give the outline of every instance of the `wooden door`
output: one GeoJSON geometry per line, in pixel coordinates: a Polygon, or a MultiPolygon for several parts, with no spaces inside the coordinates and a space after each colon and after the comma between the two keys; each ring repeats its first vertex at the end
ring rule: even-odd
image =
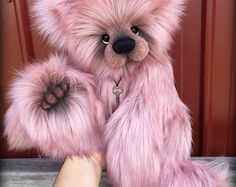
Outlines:
{"type": "Polygon", "coordinates": [[[235,14],[235,0],[208,0],[204,5],[206,9],[205,29],[205,39],[204,56],[203,99],[203,154],[212,156],[217,155],[225,155],[236,156],[236,140],[235,142],[236,132],[235,107],[235,65],[236,61],[235,56],[235,14]]]}
{"type": "MultiPolygon", "coordinates": [[[[179,33],[175,36],[175,43],[173,46],[172,54],[177,88],[180,96],[190,109],[193,123],[193,155],[203,156],[230,155],[236,155],[236,147],[234,139],[236,132],[234,111],[235,111],[234,99],[233,94],[235,82],[234,75],[235,64],[233,46],[233,14],[235,11],[233,7],[234,0],[189,0],[187,5],[186,14],[183,19],[183,27],[179,33]]],[[[30,26],[32,21],[29,16],[29,11],[30,7],[35,0],[14,0],[11,2],[7,0],[1,0],[2,21],[1,48],[1,84],[0,96],[1,108],[1,116],[2,118],[7,106],[7,101],[4,96],[15,69],[21,68],[34,59],[41,59],[48,55],[52,50],[40,36],[30,26]]],[[[3,138],[0,143],[1,157],[33,157],[38,155],[34,152],[27,152],[23,153],[11,152],[7,152],[6,146],[6,142],[3,138]]]]}
{"type": "MultiPolygon", "coordinates": [[[[1,22],[0,49],[0,112],[1,118],[0,125],[0,132],[2,135],[3,127],[3,117],[6,110],[9,104],[6,98],[6,95],[8,87],[17,70],[22,68],[26,63],[30,57],[33,57],[33,51],[31,38],[28,32],[26,25],[29,25],[27,17],[28,15],[28,11],[26,6],[22,6],[24,1],[18,1],[14,2],[9,0],[2,0],[0,3],[1,22]]],[[[6,140],[2,137],[0,137],[0,153],[1,157],[17,157],[34,156],[33,151],[21,152],[9,152],[7,146],[6,140]]]]}

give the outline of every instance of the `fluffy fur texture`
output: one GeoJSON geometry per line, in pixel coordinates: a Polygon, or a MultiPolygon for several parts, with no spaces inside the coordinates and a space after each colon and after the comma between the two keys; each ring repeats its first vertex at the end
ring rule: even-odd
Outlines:
{"type": "Polygon", "coordinates": [[[105,118],[102,104],[96,96],[94,88],[95,88],[94,81],[90,75],[77,71],[73,68],[66,65],[67,59],[55,55],[42,64],[34,64],[27,67],[25,71],[20,73],[13,85],[8,97],[13,101],[6,115],[6,126],[5,133],[8,138],[9,144],[11,149],[22,149],[33,147],[40,149],[46,155],[55,158],[64,158],[69,155],[88,155],[95,151],[102,151],[104,146],[103,135],[105,118]],[[66,97],[64,102],[53,111],[42,110],[41,105],[43,94],[49,85],[65,81],[65,78],[70,86],[69,94],[66,97]]]}
{"type": "Polygon", "coordinates": [[[22,148],[37,147],[46,155],[62,158],[73,154],[86,155],[105,146],[108,174],[113,185],[119,187],[152,187],[156,186],[165,187],[201,187],[227,187],[227,164],[208,164],[190,160],[191,144],[191,126],[187,108],[180,99],[175,88],[172,66],[168,53],[172,40],[172,35],[178,27],[184,6],[184,0],[39,0],[36,4],[33,11],[36,25],[42,34],[49,39],[51,44],[67,52],[67,56],[52,56],[46,63],[33,65],[27,68],[13,84],[10,94],[12,104],[6,116],[6,133],[10,144],[14,148],[22,148]],[[49,111],[45,111],[40,108],[40,103],[48,85],[67,80],[70,86],[69,94],[61,104],[49,111]],[[132,38],[136,43],[135,49],[131,53],[123,54],[116,54],[112,49],[112,44],[118,39],[123,37],[132,38]],[[121,103],[117,105],[115,96],[112,91],[115,85],[113,80],[117,80],[124,74],[119,86],[123,88],[123,92],[120,97],[121,103]],[[102,41],[103,34],[109,34],[110,40],[106,46],[102,41]],[[131,26],[137,26],[140,30],[139,36],[131,31],[131,26]]]}

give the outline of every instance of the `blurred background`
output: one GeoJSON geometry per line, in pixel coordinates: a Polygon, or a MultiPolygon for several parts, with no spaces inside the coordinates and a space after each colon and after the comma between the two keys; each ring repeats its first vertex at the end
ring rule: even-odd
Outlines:
{"type": "MultiPolygon", "coordinates": [[[[175,37],[175,41],[171,53],[174,60],[173,62],[177,88],[180,96],[190,109],[193,123],[193,156],[236,156],[236,130],[235,107],[235,51],[236,53],[235,44],[235,0],[188,0],[188,7],[182,23],[182,30],[175,37]]],[[[0,47],[0,120],[0,158],[9,158],[40,157],[40,154],[33,150],[29,150],[24,152],[12,152],[7,151],[7,142],[2,136],[4,124],[4,114],[9,104],[5,96],[16,70],[22,68],[28,64],[40,59],[44,58],[53,51],[31,26],[33,22],[30,16],[30,8],[35,0],[0,0],[1,16],[0,47]]]]}

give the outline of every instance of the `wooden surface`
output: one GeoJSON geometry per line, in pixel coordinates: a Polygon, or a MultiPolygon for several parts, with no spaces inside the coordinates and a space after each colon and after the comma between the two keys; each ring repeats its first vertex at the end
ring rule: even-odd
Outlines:
{"type": "MultiPolygon", "coordinates": [[[[0,187],[50,187],[52,186],[57,175],[62,165],[62,162],[58,161],[52,161],[45,159],[1,159],[0,162],[0,187]]],[[[107,177],[105,172],[103,172],[100,186],[102,187],[106,187],[110,186],[107,180],[107,177]]]]}
{"type": "MultiPolygon", "coordinates": [[[[2,159],[0,162],[0,186],[3,187],[48,187],[52,186],[55,179],[63,163],[59,161],[50,161],[46,159],[2,159]]],[[[226,158],[230,164],[230,168],[233,172],[232,173],[232,187],[236,187],[236,158],[226,158]]],[[[107,180],[105,171],[102,176],[101,183],[100,187],[106,187],[111,186],[107,180]]],[[[196,157],[192,159],[203,159],[207,161],[211,161],[216,158],[198,158],[196,157]]]]}

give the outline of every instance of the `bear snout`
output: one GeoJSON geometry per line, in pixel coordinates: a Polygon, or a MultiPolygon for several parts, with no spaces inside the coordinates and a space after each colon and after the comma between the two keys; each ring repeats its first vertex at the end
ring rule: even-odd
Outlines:
{"type": "Polygon", "coordinates": [[[136,44],[135,40],[131,38],[125,37],[126,38],[121,38],[117,40],[113,43],[112,47],[115,52],[115,53],[120,54],[125,54],[129,53],[134,50],[136,44]]]}

